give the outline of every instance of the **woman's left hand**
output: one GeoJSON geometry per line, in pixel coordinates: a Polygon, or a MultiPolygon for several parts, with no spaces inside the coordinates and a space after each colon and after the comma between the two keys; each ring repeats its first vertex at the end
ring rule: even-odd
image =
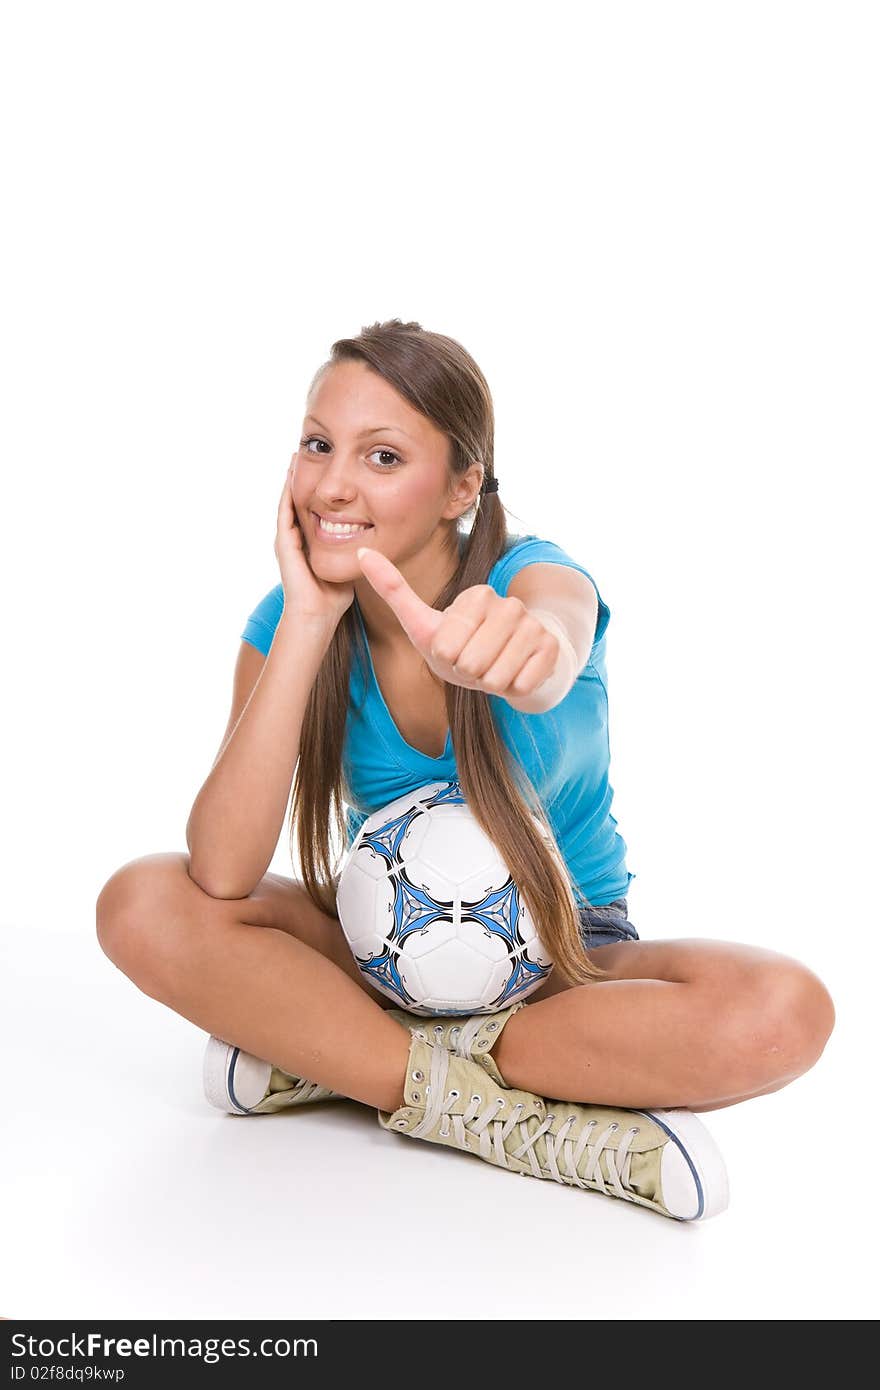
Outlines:
{"type": "Polygon", "coordinates": [[[417,595],[394,564],[378,550],[360,546],[357,552],[364,576],[394,612],[410,641],[438,677],[449,683],[509,699],[520,699],[534,695],[557,671],[558,666],[570,660],[572,671],[565,688],[569,689],[577,669],[577,657],[559,623],[557,635],[515,596],[501,597],[488,585],[476,585],[462,591],[444,612],[433,609],[417,595]]]}

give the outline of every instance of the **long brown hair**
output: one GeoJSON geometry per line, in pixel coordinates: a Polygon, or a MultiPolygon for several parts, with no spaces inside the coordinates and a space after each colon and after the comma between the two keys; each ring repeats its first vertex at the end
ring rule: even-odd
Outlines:
{"type": "MultiPolygon", "coordinates": [[[[570,878],[538,794],[518,759],[512,758],[496,725],[486,693],[446,683],[446,708],[461,790],[470,813],[501,854],[561,975],[571,984],[585,983],[608,973],[588,959],[581,935],[578,906],[589,901],[570,878]],[[532,816],[544,827],[547,844],[532,816]]],[[[453,338],[423,329],[419,323],[393,319],[365,327],[357,337],[338,339],[312,381],[309,394],[325,370],[344,360],[361,360],[391,384],[398,393],[448,435],[450,446],[450,487],[476,461],[483,462],[485,482],[494,474],[494,408],[488,384],[472,356],[453,338]]],[[[336,891],[345,834],[344,801],[353,804],[342,763],[352,654],[366,660],[354,603],[339,622],[314,682],[304,715],[290,814],[290,852],[296,839],[305,890],[322,912],[336,917],[336,891]],[[338,837],[331,862],[331,817],[338,837]]],[[[496,492],[480,495],[470,534],[463,547],[458,521],[450,526],[450,543],[459,546],[458,568],[431,605],[444,611],[465,588],[486,583],[490,570],[510,542],[505,512],[496,492]]]]}

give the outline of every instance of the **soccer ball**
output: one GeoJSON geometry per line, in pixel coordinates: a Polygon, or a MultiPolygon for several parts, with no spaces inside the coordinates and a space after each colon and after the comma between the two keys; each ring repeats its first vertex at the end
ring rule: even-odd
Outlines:
{"type": "MultiPolygon", "coordinates": [[[[337,885],[337,914],[359,969],[374,987],[408,1011],[422,1016],[492,1013],[528,996],[549,977],[554,964],[496,846],[486,837],[466,805],[458,779],[428,784],[389,803],[364,822],[344,858],[337,885]]],[[[556,852],[544,826],[533,817],[552,852],[556,852]]]]}

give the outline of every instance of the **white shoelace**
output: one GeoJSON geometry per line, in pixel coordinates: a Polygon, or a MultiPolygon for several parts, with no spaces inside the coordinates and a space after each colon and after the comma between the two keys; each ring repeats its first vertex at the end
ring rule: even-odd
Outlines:
{"type": "Polygon", "coordinates": [[[607,1180],[615,1196],[630,1200],[630,1161],[629,1144],[640,1127],[634,1126],[626,1131],[616,1147],[606,1147],[607,1139],[620,1127],[614,1121],[597,1134],[598,1121],[589,1121],[576,1144],[566,1136],[577,1117],[569,1116],[556,1135],[549,1133],[556,1117],[550,1113],[531,1134],[526,1121],[519,1118],[523,1103],[514,1104],[510,1117],[503,1121],[497,1117],[506,1102],[502,1096],[484,1106],[480,1095],[472,1096],[463,1114],[449,1113],[460,1093],[453,1089],[445,1091],[450,1057],[444,1047],[436,1045],[431,1047],[431,1074],[425,1116],[410,1132],[415,1138],[428,1134],[440,1120],[440,1135],[445,1138],[453,1134],[456,1147],[475,1153],[468,1136],[476,1137],[480,1156],[501,1166],[510,1167],[504,1142],[518,1125],[521,1144],[510,1152],[510,1157],[528,1160],[533,1175],[585,1188],[590,1186],[608,1195],[607,1180]],[[537,1140],[543,1137],[547,1163],[542,1167],[535,1149],[537,1140]],[[576,1169],[586,1150],[590,1154],[582,1177],[576,1169]],[[601,1171],[600,1159],[604,1151],[608,1179],[601,1171]]]}
{"type": "Polygon", "coordinates": [[[338,1094],[319,1084],[308,1079],[290,1077],[291,1081],[295,1083],[291,1087],[276,1091],[268,1091],[265,1099],[278,1098],[287,1100],[291,1104],[300,1101],[306,1102],[322,1098],[328,1098],[338,1094]]]}
{"type": "Polygon", "coordinates": [[[306,1100],[311,1100],[333,1096],[337,1094],[324,1086],[306,1079],[302,1079],[300,1087],[297,1088],[297,1095],[301,1095],[306,1100]]]}
{"type": "Polygon", "coordinates": [[[487,1021],[486,1015],[473,1015],[459,1028],[453,1029],[449,1049],[461,1057],[472,1058],[472,1045],[478,1031],[487,1021]]]}

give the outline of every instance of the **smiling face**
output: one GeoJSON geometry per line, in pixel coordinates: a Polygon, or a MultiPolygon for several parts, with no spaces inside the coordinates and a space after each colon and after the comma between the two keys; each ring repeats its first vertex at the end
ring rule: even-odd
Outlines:
{"type": "Polygon", "coordinates": [[[433,422],[410,405],[383,377],[362,362],[346,360],[332,365],[318,378],[307,402],[299,447],[293,461],[293,496],[309,562],[317,577],[329,581],[355,581],[355,590],[369,635],[378,640],[393,640],[402,632],[395,616],[362,574],[356,551],[361,544],[383,552],[398,568],[416,592],[429,602],[457,568],[456,520],[474,502],[482,479],[482,467],[474,463],[466,474],[452,480],[449,468],[450,441],[433,422]],[[330,521],[367,523],[368,528],[343,537],[322,533],[318,515],[330,521]]]}

